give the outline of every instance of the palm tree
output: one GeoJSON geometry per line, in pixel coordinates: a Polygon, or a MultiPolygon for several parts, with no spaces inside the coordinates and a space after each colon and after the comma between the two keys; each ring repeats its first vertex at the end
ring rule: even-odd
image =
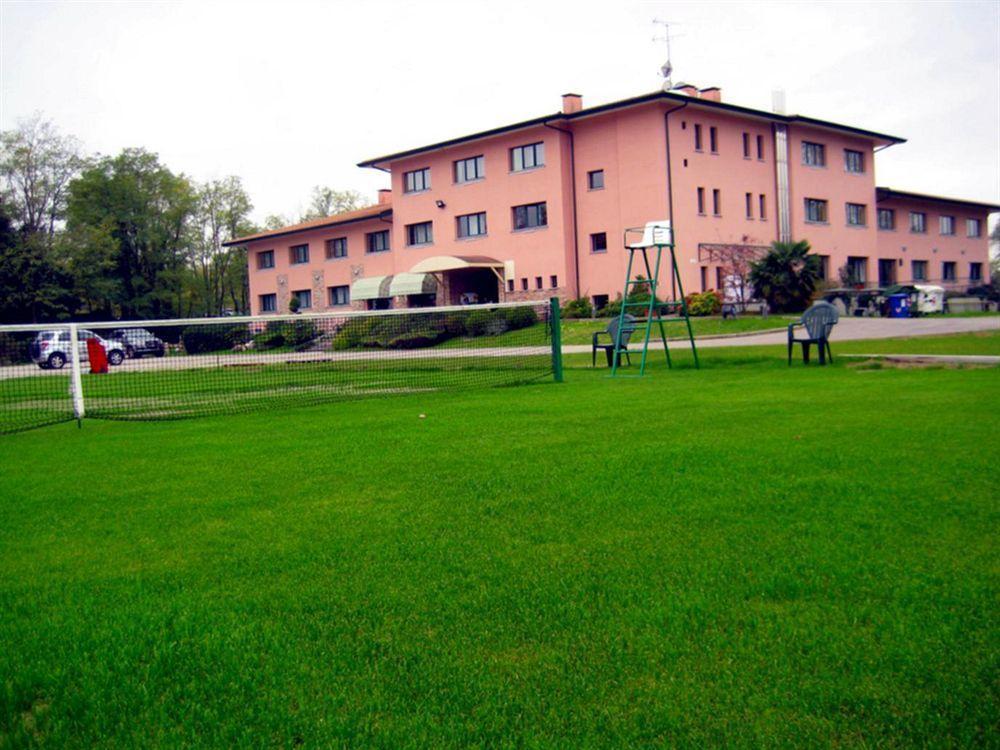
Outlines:
{"type": "Polygon", "coordinates": [[[800,312],[808,306],[820,277],[821,263],[819,256],[810,253],[811,247],[807,241],[802,240],[795,242],[774,242],[766,256],[751,265],[750,280],[756,296],[764,298],[774,312],[800,312]]]}

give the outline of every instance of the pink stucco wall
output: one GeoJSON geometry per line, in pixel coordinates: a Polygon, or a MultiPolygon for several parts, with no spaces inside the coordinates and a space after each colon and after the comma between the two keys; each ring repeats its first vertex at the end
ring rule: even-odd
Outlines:
{"type": "Polygon", "coordinates": [[[877,230],[877,254],[879,258],[896,259],[900,281],[908,282],[912,280],[912,261],[917,260],[927,262],[927,281],[949,287],[960,288],[987,282],[989,277],[987,212],[964,205],[892,197],[877,204],[879,208],[895,209],[895,230],[877,230]],[[926,233],[910,232],[910,211],[926,213],[926,233]],[[955,233],[949,236],[941,233],[941,216],[953,216],[955,233]],[[947,282],[943,278],[944,262],[955,262],[956,280],[947,282]],[[980,232],[978,237],[968,237],[966,219],[979,219],[980,232]],[[973,262],[980,264],[982,280],[978,282],[970,278],[970,266],[973,262]]]}

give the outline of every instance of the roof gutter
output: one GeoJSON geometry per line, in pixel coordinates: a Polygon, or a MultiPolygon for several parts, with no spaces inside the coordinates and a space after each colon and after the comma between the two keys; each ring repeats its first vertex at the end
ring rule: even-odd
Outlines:
{"type": "Polygon", "coordinates": [[[573,298],[581,297],[580,286],[580,271],[578,219],[575,159],[575,145],[574,134],[572,130],[556,127],[546,122],[540,123],[545,127],[568,135],[570,148],[571,194],[573,221],[574,273],[574,291],[573,298]]]}

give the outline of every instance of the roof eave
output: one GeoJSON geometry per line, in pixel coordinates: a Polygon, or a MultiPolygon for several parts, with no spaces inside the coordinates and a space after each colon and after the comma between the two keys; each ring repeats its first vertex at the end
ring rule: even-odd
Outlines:
{"type": "Polygon", "coordinates": [[[253,242],[268,240],[301,233],[366,221],[383,220],[392,213],[392,209],[388,208],[371,215],[318,224],[306,227],[290,228],[283,228],[267,233],[238,238],[222,243],[224,247],[243,245],[253,242]]]}

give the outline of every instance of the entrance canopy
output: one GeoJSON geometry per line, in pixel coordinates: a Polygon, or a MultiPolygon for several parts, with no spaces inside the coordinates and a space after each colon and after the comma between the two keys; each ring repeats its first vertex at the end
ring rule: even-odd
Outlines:
{"type": "Polygon", "coordinates": [[[429,273],[400,273],[390,277],[389,296],[397,296],[431,294],[438,292],[437,280],[429,273]]]}
{"type": "Polygon", "coordinates": [[[382,298],[386,298],[391,296],[390,287],[394,276],[389,275],[387,276],[381,276],[365,277],[357,280],[351,285],[350,296],[352,300],[366,300],[382,298]]]}
{"type": "Polygon", "coordinates": [[[493,258],[482,256],[433,256],[419,262],[411,268],[410,274],[427,274],[468,269],[479,269],[483,268],[496,270],[504,268],[504,263],[493,258]]]}

